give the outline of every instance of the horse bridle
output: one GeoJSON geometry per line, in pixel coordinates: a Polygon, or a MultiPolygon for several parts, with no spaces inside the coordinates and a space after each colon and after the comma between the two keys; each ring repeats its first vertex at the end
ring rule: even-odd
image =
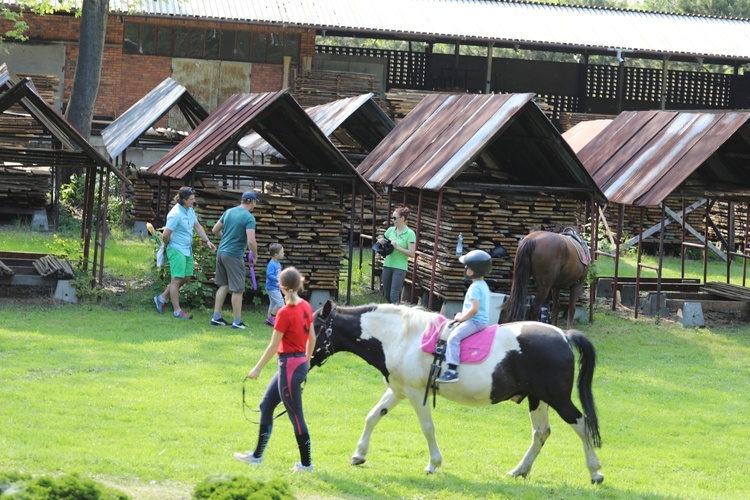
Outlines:
{"type": "Polygon", "coordinates": [[[320,363],[321,367],[334,353],[331,341],[333,322],[336,315],[335,313],[335,309],[332,309],[327,318],[324,324],[320,329],[321,333],[318,333],[318,338],[323,337],[323,346],[315,349],[313,357],[322,351],[325,356],[320,363]]]}

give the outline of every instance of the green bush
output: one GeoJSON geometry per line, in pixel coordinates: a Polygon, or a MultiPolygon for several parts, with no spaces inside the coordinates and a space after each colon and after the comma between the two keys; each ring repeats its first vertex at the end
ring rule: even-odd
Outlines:
{"type": "Polygon", "coordinates": [[[197,500],[231,500],[264,499],[281,500],[294,498],[288,483],[280,480],[273,480],[265,483],[242,476],[223,475],[223,476],[210,477],[197,484],[192,497],[197,500]]]}
{"type": "Polygon", "coordinates": [[[91,480],[81,478],[76,475],[66,475],[56,478],[48,476],[42,476],[34,478],[28,474],[11,472],[7,473],[0,473],[0,498],[11,500],[128,500],[128,496],[121,492],[91,480]]]}

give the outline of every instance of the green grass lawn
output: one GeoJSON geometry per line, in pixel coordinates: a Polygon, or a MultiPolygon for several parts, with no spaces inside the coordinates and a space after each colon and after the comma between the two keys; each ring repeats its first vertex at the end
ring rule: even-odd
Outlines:
{"type": "MultiPolygon", "coordinates": [[[[155,313],[148,294],[134,289],[125,305],[0,305],[0,470],[40,474],[77,473],[112,485],[139,499],[188,499],[196,483],[213,474],[243,474],[258,480],[285,479],[300,498],[654,498],[705,499],[750,497],[750,456],[745,449],[750,433],[743,419],[750,411],[750,327],[689,329],[648,318],[629,320],[598,311],[593,324],[578,325],[598,348],[598,366],[593,383],[604,447],[599,452],[605,483],[590,486],[580,440],[556,414],[551,413],[552,434],[526,480],[504,476],[519,462],[531,439],[527,406],[508,402],[485,408],[465,407],[440,399],[433,413],[445,465],[435,476],[423,475],[428,459],[427,448],[415,415],[406,402],[389,414],[374,432],[367,463],[356,468],[348,464],[368,413],[386,389],[378,372],[351,354],[336,354],[326,365],[311,372],[304,392],[305,412],[312,437],[315,475],[298,475],[286,471],[299,457],[288,417],[278,418],[262,467],[251,467],[233,460],[232,452],[253,449],[258,427],[246,419],[240,403],[244,377],[267,345],[271,330],[263,324],[265,309],[248,306],[244,318],[249,328],[243,331],[208,326],[209,311],[196,311],[196,320],[186,321],[155,313]]],[[[154,249],[146,242],[113,239],[107,252],[125,254],[123,268],[147,274],[150,261],[139,254],[154,249]]],[[[270,363],[258,380],[245,382],[248,404],[256,406],[275,367],[270,363]]],[[[247,411],[247,418],[257,420],[257,413],[247,411]]]]}

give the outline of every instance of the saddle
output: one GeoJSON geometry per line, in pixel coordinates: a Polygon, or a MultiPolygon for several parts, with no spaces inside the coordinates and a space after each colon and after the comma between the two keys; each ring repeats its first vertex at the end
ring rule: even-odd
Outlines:
{"type": "Polygon", "coordinates": [[[590,263],[591,258],[590,255],[590,250],[587,243],[583,239],[577,232],[576,230],[570,227],[566,227],[561,234],[570,238],[575,242],[574,246],[576,249],[579,259],[583,265],[588,266],[590,263]]]}
{"type": "MultiPolygon", "coordinates": [[[[438,324],[426,330],[423,334],[422,341],[420,346],[423,351],[434,356],[426,384],[423,405],[427,404],[430,390],[433,390],[433,408],[436,404],[436,396],[439,389],[438,385],[435,381],[440,375],[446,352],[446,340],[441,338],[442,334],[446,333],[447,318],[441,317],[438,324]]],[[[489,355],[498,325],[496,324],[487,327],[461,341],[460,363],[464,364],[471,363],[479,363],[485,360],[489,355]]]]}
{"type": "MultiPolygon", "coordinates": [[[[498,325],[496,324],[487,327],[461,341],[461,345],[460,364],[472,364],[480,363],[486,359],[489,355],[498,325]]],[[[435,354],[436,350],[441,334],[445,329],[447,318],[441,318],[436,326],[425,331],[422,338],[421,349],[428,354],[435,354]]]]}

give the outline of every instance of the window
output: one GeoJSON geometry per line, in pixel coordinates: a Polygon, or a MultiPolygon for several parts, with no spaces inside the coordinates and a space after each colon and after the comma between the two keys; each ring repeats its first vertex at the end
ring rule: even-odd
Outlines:
{"type": "Polygon", "coordinates": [[[139,40],[139,33],[140,25],[136,24],[132,24],[126,23],[124,30],[124,42],[123,46],[126,53],[134,54],[139,53],[140,49],[139,40]]]}
{"type": "Polygon", "coordinates": [[[123,53],[195,58],[204,59],[282,64],[285,56],[290,57],[293,63],[298,62],[300,51],[300,35],[294,34],[264,33],[256,33],[245,31],[191,28],[177,26],[173,27],[142,23],[126,23],[123,32],[123,53]]]}
{"type": "Polygon", "coordinates": [[[269,37],[269,41],[268,62],[272,63],[281,64],[283,61],[283,40],[281,35],[277,34],[271,34],[269,37]]]}
{"type": "Polygon", "coordinates": [[[211,29],[206,31],[205,48],[205,59],[219,59],[219,31],[215,29],[211,29]]]}
{"type": "Polygon", "coordinates": [[[235,47],[236,31],[222,31],[221,36],[220,59],[230,61],[235,60],[236,52],[235,47]]]}
{"type": "Polygon", "coordinates": [[[185,57],[188,55],[189,43],[189,33],[187,28],[181,27],[175,27],[174,30],[174,42],[173,55],[176,57],[185,57]]]}
{"type": "Polygon", "coordinates": [[[236,60],[243,61],[250,61],[251,38],[251,34],[248,32],[238,32],[237,35],[236,48],[237,52],[236,56],[236,60]]]}
{"type": "Polygon", "coordinates": [[[172,29],[168,27],[159,26],[157,29],[157,36],[156,53],[157,55],[168,56],[172,54],[172,29]]]}
{"type": "Polygon", "coordinates": [[[192,58],[204,58],[204,41],[205,35],[203,30],[193,29],[190,31],[190,35],[189,56],[192,58]]]}
{"type": "Polygon", "coordinates": [[[299,35],[290,35],[286,34],[288,35],[284,35],[284,56],[290,56],[292,63],[296,63],[298,61],[299,51],[299,35]]]}
{"type": "Polygon", "coordinates": [[[155,32],[154,25],[146,24],[142,24],[140,32],[140,54],[154,54],[154,48],[155,32]]]}
{"type": "Polygon", "coordinates": [[[267,47],[268,43],[266,34],[261,34],[257,33],[253,34],[252,61],[262,62],[266,62],[267,52],[267,47]]]}

